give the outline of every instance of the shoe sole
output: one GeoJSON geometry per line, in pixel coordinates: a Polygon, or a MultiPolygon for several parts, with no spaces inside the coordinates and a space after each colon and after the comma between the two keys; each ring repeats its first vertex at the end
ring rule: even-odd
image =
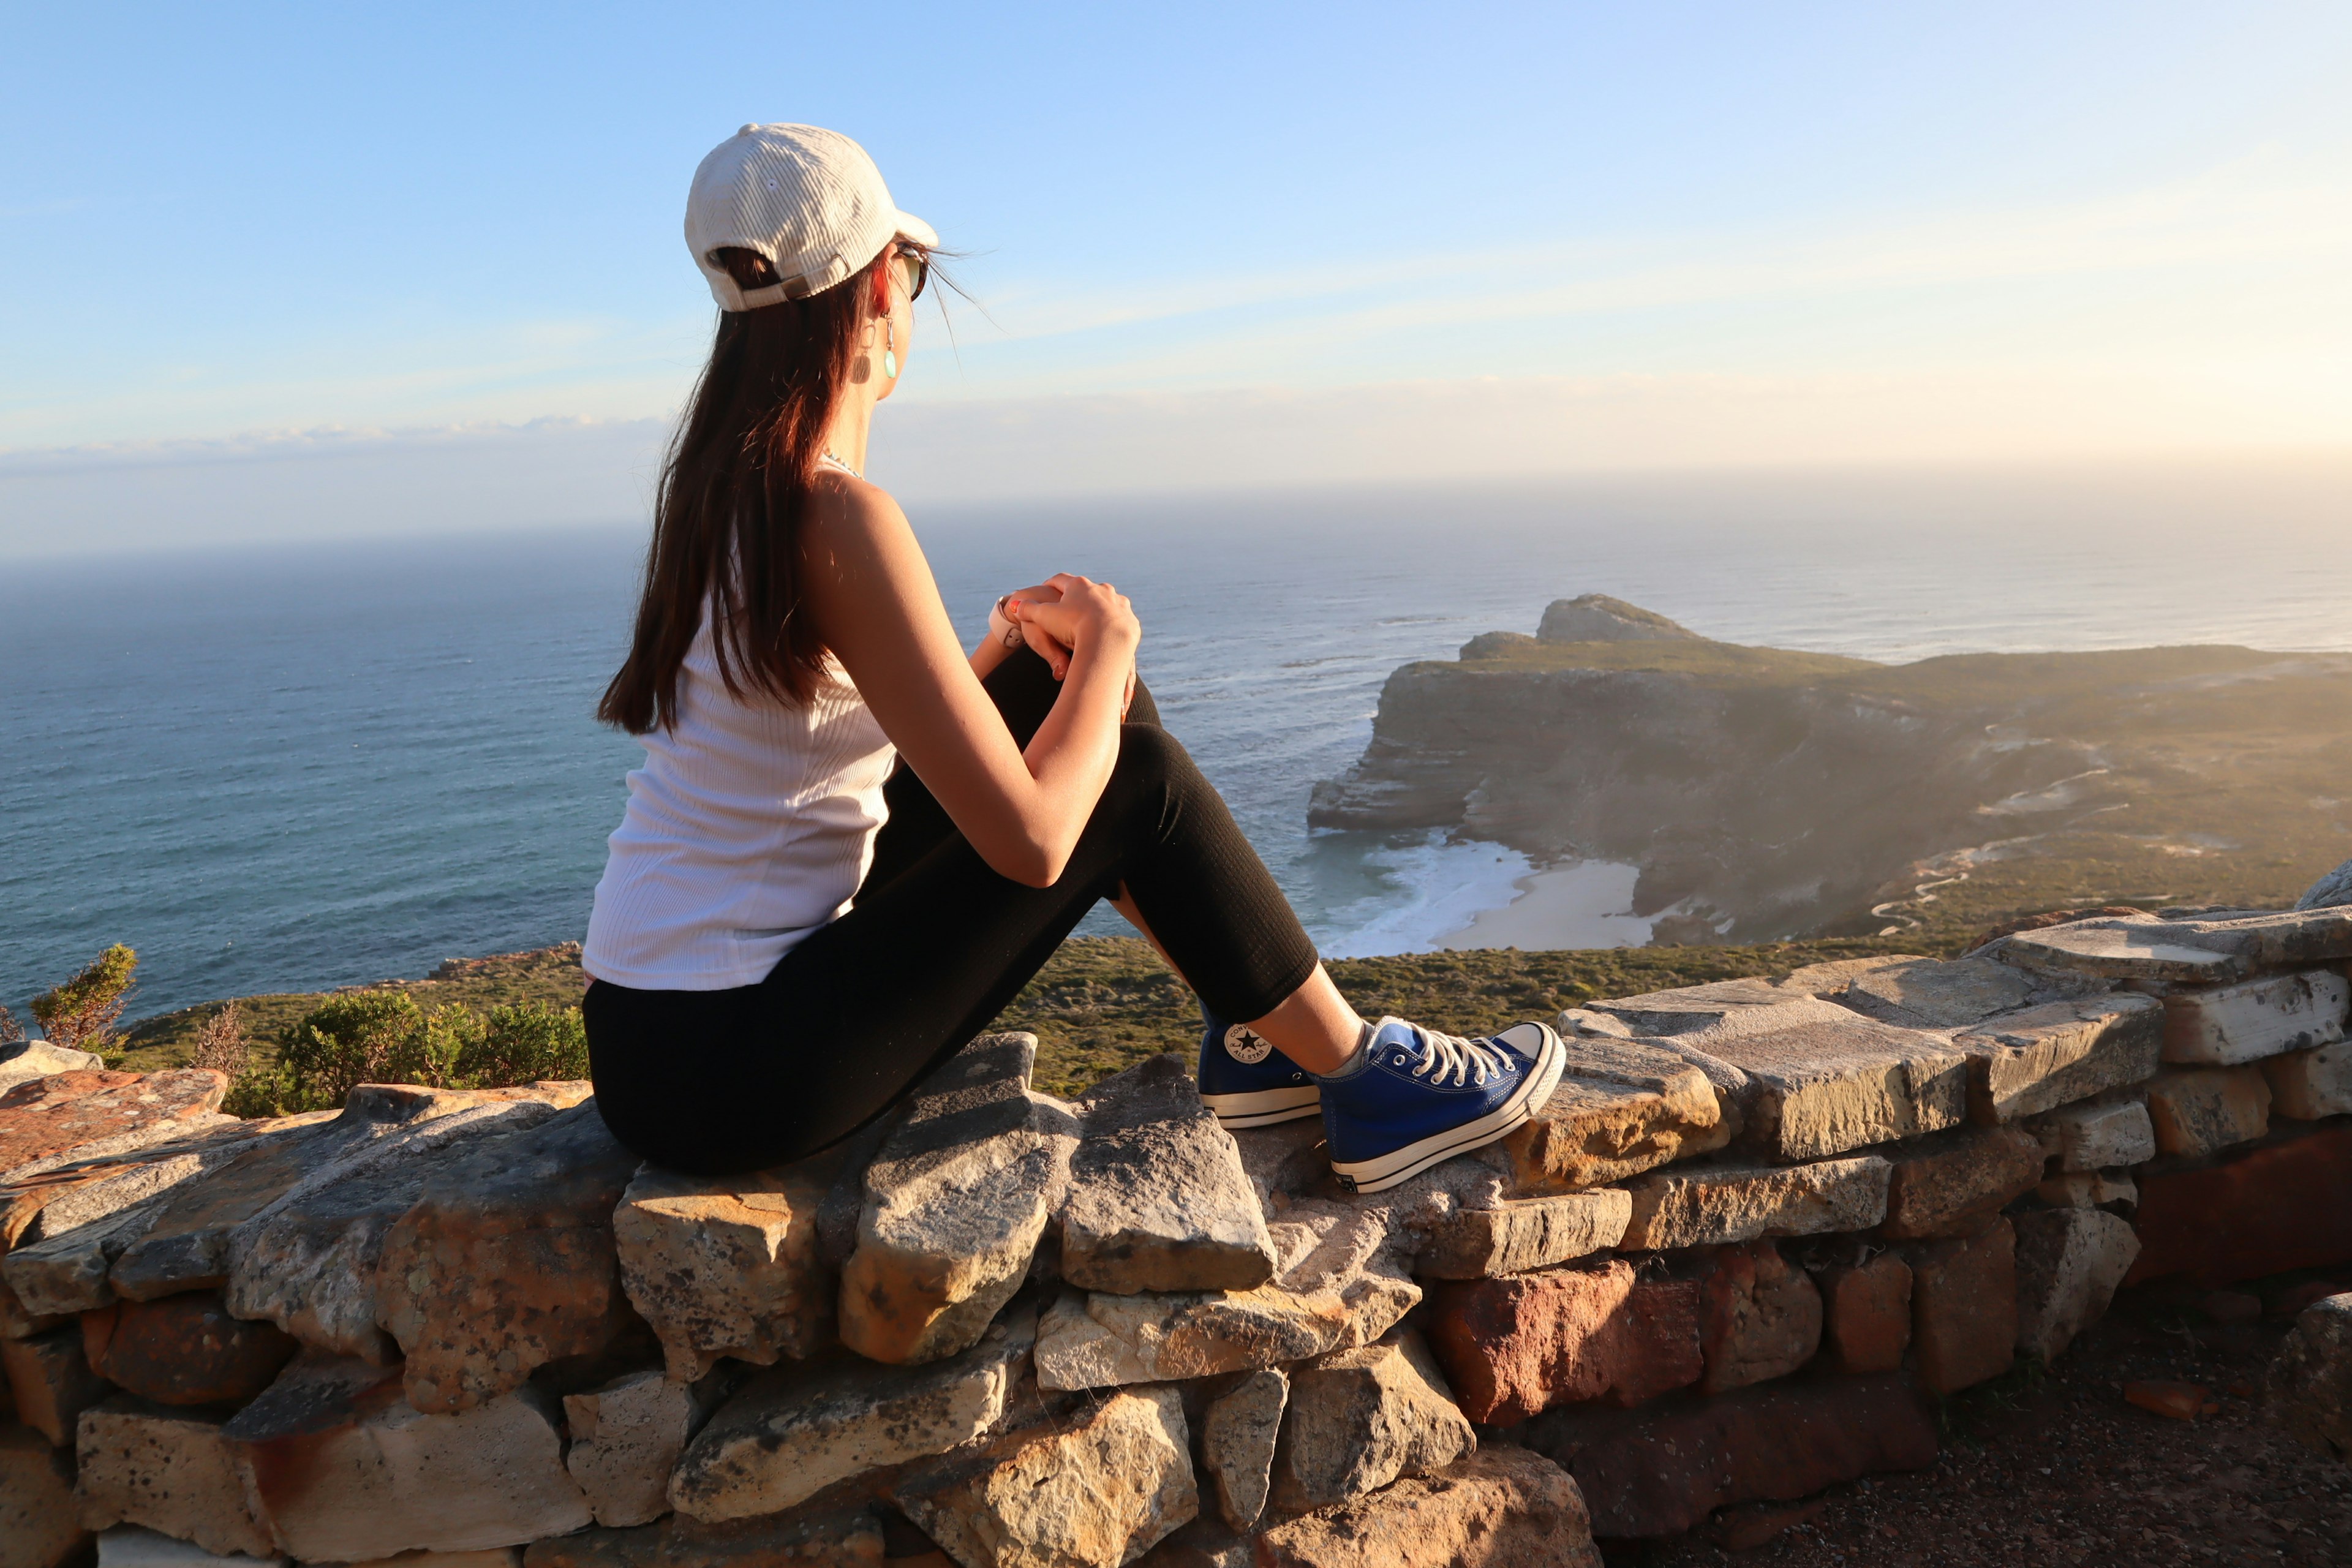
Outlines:
{"type": "Polygon", "coordinates": [[[1359,1194],[1386,1191],[1446,1159],[1496,1141],[1527,1121],[1555,1090],[1565,1068],[1565,1050],[1560,1036],[1548,1025],[1537,1024],[1543,1036],[1537,1060],[1518,1092],[1495,1110],[1479,1119],[1403,1147],[1374,1160],[1344,1163],[1333,1161],[1331,1167],[1342,1184],[1359,1194]]]}
{"type": "Polygon", "coordinates": [[[1202,1102],[1226,1129],[1237,1129],[1270,1125],[1320,1115],[1320,1088],[1310,1085],[1235,1094],[1202,1095],[1202,1102]]]}

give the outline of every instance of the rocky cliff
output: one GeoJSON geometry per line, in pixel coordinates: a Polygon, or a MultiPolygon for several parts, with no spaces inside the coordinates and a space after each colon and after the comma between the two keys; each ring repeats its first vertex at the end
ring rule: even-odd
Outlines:
{"type": "Polygon", "coordinates": [[[1587,857],[1637,864],[1636,913],[1663,916],[1660,941],[1747,941],[1973,920],[1988,912],[2075,902],[2281,904],[2352,847],[2352,658],[2208,646],[2064,654],[1952,656],[1902,666],[1716,642],[1634,606],[1593,595],[1551,605],[1538,637],[1492,632],[1468,642],[1456,661],[1412,663],[1389,678],[1366,754],[1345,776],[1318,784],[1309,812],[1316,826],[1387,830],[1439,826],[1547,858],[1587,857]]]}

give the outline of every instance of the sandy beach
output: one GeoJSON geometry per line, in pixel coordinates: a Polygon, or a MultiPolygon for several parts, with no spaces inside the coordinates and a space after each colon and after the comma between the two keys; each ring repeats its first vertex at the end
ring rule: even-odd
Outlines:
{"type": "Polygon", "coordinates": [[[1549,867],[1517,879],[1519,895],[1508,905],[1477,913],[1465,928],[1435,940],[1439,949],[1515,947],[1527,950],[1582,949],[1646,945],[1654,921],[1630,912],[1639,868],[1630,864],[1586,860],[1549,867]]]}

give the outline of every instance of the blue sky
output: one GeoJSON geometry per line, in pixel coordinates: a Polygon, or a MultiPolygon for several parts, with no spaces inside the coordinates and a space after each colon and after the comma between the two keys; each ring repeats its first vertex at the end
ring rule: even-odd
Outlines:
{"type": "Polygon", "coordinates": [[[806,120],[847,131],[873,152],[900,200],[969,255],[953,353],[933,321],[877,441],[877,472],[922,495],[1126,488],[1747,464],[1997,461],[2342,449],[2352,418],[2352,14],[2337,4],[1232,6],[10,6],[0,67],[0,552],[148,537],[109,521],[126,506],[184,501],[184,539],[308,525],[300,498],[349,489],[354,528],[458,505],[486,471],[562,517],[625,516],[708,338],[711,309],[677,233],[686,182],[699,155],[745,120],[806,120]]]}

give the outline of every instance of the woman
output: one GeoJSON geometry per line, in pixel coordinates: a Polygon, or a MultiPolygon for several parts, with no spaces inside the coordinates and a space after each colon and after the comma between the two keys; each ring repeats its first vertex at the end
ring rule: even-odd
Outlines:
{"type": "Polygon", "coordinates": [[[1099,899],[1110,897],[1198,993],[1208,1022],[1198,1070],[1204,1100],[1231,1126],[1322,1114],[1335,1173],[1360,1191],[1377,1191],[1519,1125],[1558,1082],[1562,1047],[1541,1023],[1471,1041],[1388,1018],[1368,1025],[1339,994],[1272,879],[1134,678],[1139,623],[1113,586],[1066,573],[998,600],[979,648],[961,649],[917,540],[891,496],[862,479],[872,413],[902,374],[935,234],[896,207],[870,158],[846,137],[808,126],[750,125],[703,161],[689,196],[687,239],[722,310],[711,355],[665,467],[634,644],[598,710],[646,746],[595,900],[585,952],[585,1014],[599,1108],[616,1138],[654,1162],[707,1174],[761,1169],[823,1150],[877,1117],[990,1023],[1099,899]]]}

